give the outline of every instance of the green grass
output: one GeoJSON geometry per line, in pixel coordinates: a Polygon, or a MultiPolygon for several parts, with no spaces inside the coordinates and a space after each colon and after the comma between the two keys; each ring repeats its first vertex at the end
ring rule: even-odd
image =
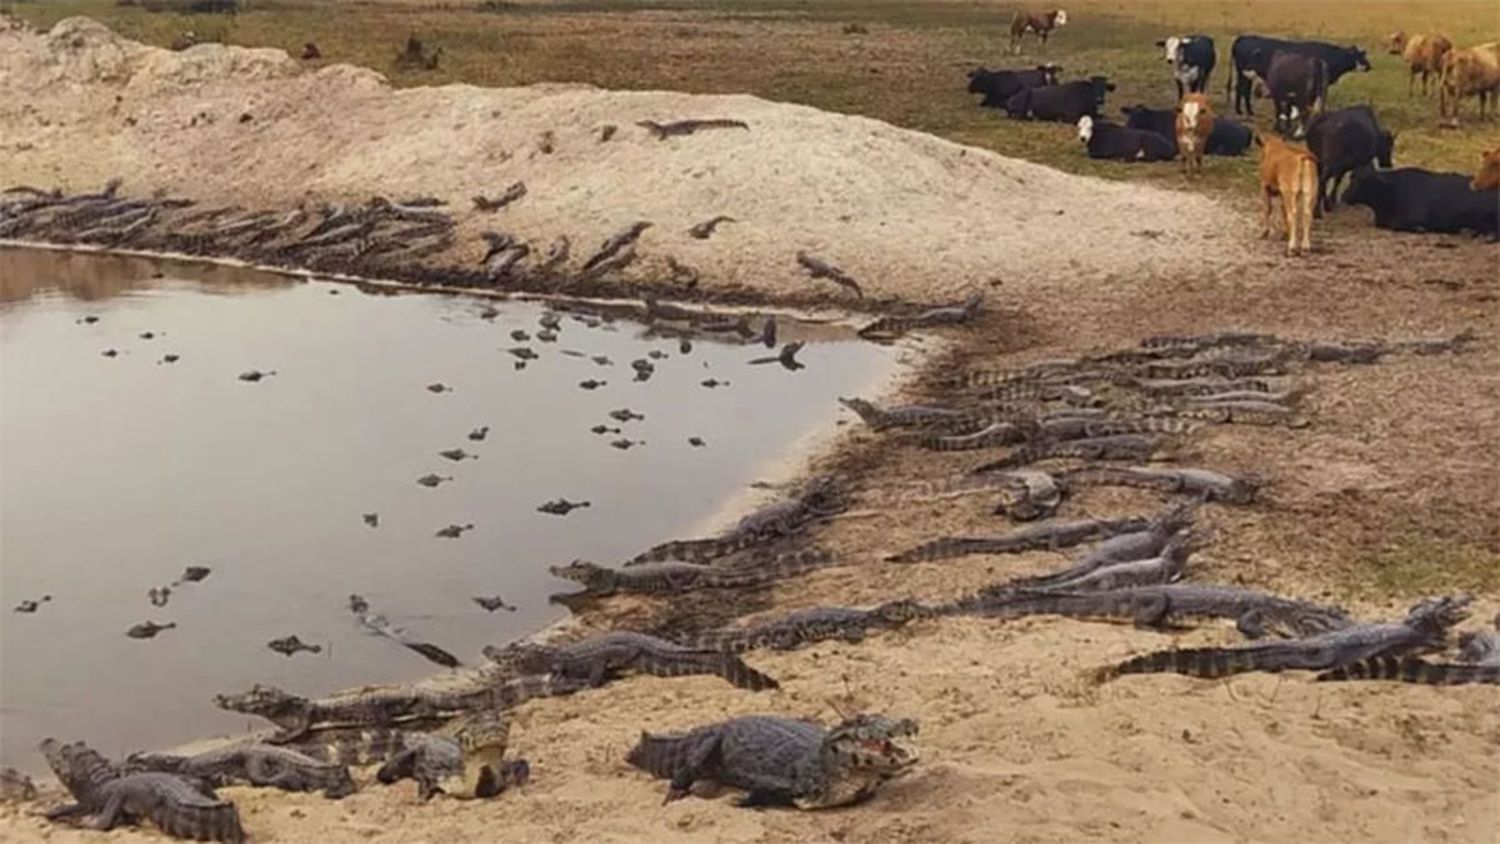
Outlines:
{"type": "Polygon", "coordinates": [[[1414,534],[1394,539],[1376,552],[1348,567],[1342,574],[1354,591],[1373,597],[1412,597],[1464,591],[1479,594],[1494,594],[1500,591],[1500,554],[1478,545],[1455,543],[1414,534]]]}
{"type": "MultiPolygon", "coordinates": [[[[234,17],[152,13],[106,0],[12,1],[11,10],[40,27],[75,14],[89,14],[129,37],[164,46],[189,28],[242,45],[279,47],[295,53],[305,41],[317,42],[326,61],[352,62],[386,72],[398,86],[456,82],[503,87],[547,81],[585,82],[609,88],[661,88],[710,93],[740,92],[866,116],[1078,173],[1187,186],[1176,165],[1144,165],[1089,161],[1069,126],[1011,122],[993,110],[980,109],[965,89],[967,71],[980,63],[990,67],[1030,66],[1040,58],[1032,41],[1020,59],[1004,54],[1011,4],[917,0],[649,0],[502,3],[489,12],[472,3],[388,0],[361,3],[284,0],[246,0],[247,11],[234,17]],[[409,33],[444,49],[442,67],[432,72],[393,73],[390,62],[409,33]],[[863,23],[868,34],[845,34],[846,23],[863,23]]],[[[1221,58],[1214,82],[1215,106],[1222,109],[1229,43],[1240,32],[1308,37],[1363,46],[1376,70],[1348,76],[1332,89],[1331,106],[1369,102],[1397,135],[1397,163],[1470,172],[1496,134],[1496,124],[1471,120],[1460,130],[1437,129],[1435,101],[1407,97],[1405,70],[1383,47],[1392,30],[1427,31],[1439,25],[1460,45],[1489,40],[1497,17],[1489,0],[1398,2],[1357,0],[1082,0],[1065,4],[1073,21],[1054,38],[1047,58],[1065,65],[1067,78],[1106,73],[1118,86],[1108,108],[1139,102],[1159,107],[1171,106],[1176,90],[1154,41],[1172,32],[1205,32],[1216,38],[1221,58]]],[[[1251,193],[1254,160],[1213,159],[1195,189],[1251,193]]]]}

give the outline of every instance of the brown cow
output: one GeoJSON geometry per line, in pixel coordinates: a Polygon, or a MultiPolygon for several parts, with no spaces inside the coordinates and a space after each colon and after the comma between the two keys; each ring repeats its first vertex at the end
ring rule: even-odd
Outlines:
{"type": "Polygon", "coordinates": [[[1473,191],[1479,191],[1500,188],[1500,145],[1482,153],[1480,170],[1470,184],[1473,191]]]}
{"type": "Polygon", "coordinates": [[[1175,124],[1175,134],[1184,169],[1187,173],[1202,173],[1204,154],[1215,123],[1215,117],[1208,97],[1201,93],[1191,93],[1184,96],[1177,110],[1175,124]]]}
{"type": "Polygon", "coordinates": [[[1439,109],[1439,118],[1450,117],[1453,125],[1457,125],[1462,98],[1473,95],[1478,97],[1480,118],[1484,119],[1487,103],[1493,109],[1500,94],[1500,42],[1491,42],[1474,47],[1450,49],[1444,57],[1439,109]]]}
{"type": "Polygon", "coordinates": [[[1281,197],[1288,236],[1287,255],[1297,255],[1299,251],[1310,252],[1310,229],[1318,193],[1317,159],[1306,148],[1290,144],[1275,136],[1264,136],[1257,132],[1255,139],[1260,148],[1259,174],[1263,204],[1263,239],[1272,235],[1271,215],[1274,196],[1281,197]]]}
{"type": "Polygon", "coordinates": [[[1429,95],[1429,77],[1441,80],[1443,58],[1453,45],[1448,38],[1440,34],[1413,34],[1409,36],[1401,30],[1390,37],[1390,54],[1400,56],[1409,69],[1408,96],[1412,96],[1413,84],[1420,73],[1423,95],[1429,95]]]}
{"type": "Polygon", "coordinates": [[[1058,9],[1035,14],[1017,11],[1013,16],[1010,26],[1010,50],[1018,56],[1021,52],[1021,41],[1026,33],[1031,32],[1038,38],[1044,52],[1051,31],[1067,24],[1068,16],[1065,10],[1058,9]]]}

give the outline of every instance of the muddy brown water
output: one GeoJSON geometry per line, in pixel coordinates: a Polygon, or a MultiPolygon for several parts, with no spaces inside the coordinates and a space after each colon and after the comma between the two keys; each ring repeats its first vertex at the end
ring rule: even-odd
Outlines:
{"type": "Polygon", "coordinates": [[[590,327],[565,316],[557,343],[528,342],[541,358],[516,371],[511,330],[536,333],[545,305],[449,295],[373,293],[350,286],[229,267],[0,247],[0,675],[0,764],[37,770],[36,743],[46,735],[86,739],[109,754],[162,746],[263,724],[214,709],[211,695],[264,682],[312,695],[362,684],[409,680],[441,670],[389,640],[364,633],[348,610],[348,596],[358,592],[391,621],[471,662],[484,645],[525,635],[566,613],[546,597],[573,587],[548,575],[546,566],[578,557],[613,562],[703,523],[800,438],[833,424],[837,395],[866,391],[894,367],[891,351],[811,328],[802,371],[746,364],[764,348],[699,340],[689,355],[631,322],[590,327]],[[207,580],[176,586],[165,607],[152,607],[147,590],[172,583],[189,564],[212,567],[207,580]],[[284,658],[265,643],[292,633],[325,651],[284,658]],[[630,362],[655,348],[667,353],[648,382],[634,383],[630,362]],[[588,429],[602,423],[645,443],[622,452],[588,429]],[[560,496],[593,503],[564,517],[539,513],[536,506],[560,496]],[[178,625],[147,641],[128,638],[125,630],[146,620],[178,625]],[[518,609],[486,612],[471,597],[498,595],[518,609]],[[458,540],[434,536],[444,525],[473,523],[458,540]],[[622,425],[606,415],[625,406],[646,416],[622,425]],[[479,455],[455,464],[437,454],[451,447],[479,455]],[[435,489],[416,483],[428,472],[455,478],[435,489]],[[610,357],[612,366],[562,354],[563,349],[610,357]],[[255,384],[237,379],[248,369],[276,372],[255,384]],[[30,615],[13,607],[51,595],[30,615]],[[479,425],[491,428],[483,443],[466,438],[479,425]],[[588,378],[609,382],[591,392],[577,386],[588,378]],[[730,382],[713,390],[700,385],[709,377],[730,382]],[[425,387],[438,381],[453,389],[436,395],[425,387]],[[501,313],[488,321],[479,312],[491,304],[501,313]]]}

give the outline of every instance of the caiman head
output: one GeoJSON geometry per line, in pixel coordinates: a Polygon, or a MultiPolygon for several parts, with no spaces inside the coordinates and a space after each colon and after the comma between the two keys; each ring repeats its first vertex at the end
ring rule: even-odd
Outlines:
{"type": "Polygon", "coordinates": [[[915,720],[907,718],[894,719],[879,715],[860,713],[847,719],[832,729],[824,740],[824,752],[833,758],[835,765],[864,772],[885,779],[900,775],[918,761],[918,752],[903,741],[918,734],[918,726],[915,720]]]}
{"type": "Polygon", "coordinates": [[[882,604],[874,608],[871,612],[874,620],[891,627],[901,626],[910,621],[931,614],[928,610],[916,601],[909,599],[899,599],[882,604]]]}
{"type": "Polygon", "coordinates": [[[263,717],[279,723],[282,718],[296,716],[306,702],[304,698],[286,692],[275,687],[256,684],[250,690],[240,693],[214,696],[215,706],[225,710],[263,717]]]}
{"type": "Polygon", "coordinates": [[[553,576],[590,586],[606,579],[610,571],[595,563],[579,559],[575,560],[564,566],[549,566],[549,571],[553,576]]]}
{"type": "Polygon", "coordinates": [[[529,764],[524,760],[504,760],[503,756],[507,748],[510,723],[499,711],[486,711],[475,715],[458,728],[456,736],[463,758],[462,773],[437,785],[448,795],[458,797],[490,798],[509,787],[524,784],[529,778],[529,764]]]}
{"type": "Polygon", "coordinates": [[[483,648],[482,654],[498,667],[503,675],[514,676],[549,673],[556,654],[556,649],[548,646],[526,643],[512,643],[502,647],[488,645],[483,648]]]}
{"type": "Polygon", "coordinates": [[[879,415],[874,406],[864,399],[839,397],[838,402],[856,413],[861,419],[867,423],[878,421],[879,415]]]}
{"type": "Polygon", "coordinates": [[[1456,595],[1425,599],[1411,608],[1404,622],[1408,626],[1422,633],[1431,639],[1434,644],[1440,644],[1446,639],[1447,631],[1469,617],[1468,605],[1472,602],[1472,596],[1466,593],[1456,595]]]}
{"type": "Polygon", "coordinates": [[[41,742],[39,748],[52,771],[73,796],[82,802],[98,786],[121,775],[120,771],[102,756],[82,742],[65,744],[49,736],[41,742]]]}

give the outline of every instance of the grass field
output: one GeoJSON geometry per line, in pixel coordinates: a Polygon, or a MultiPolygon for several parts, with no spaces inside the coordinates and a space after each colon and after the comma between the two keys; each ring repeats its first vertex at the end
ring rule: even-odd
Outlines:
{"type": "MultiPolygon", "coordinates": [[[[456,82],[502,87],[548,81],[592,83],[601,87],[745,93],[871,117],[1075,172],[1184,185],[1176,164],[1139,166],[1087,160],[1070,126],[1011,122],[997,112],[977,107],[965,88],[969,68],[1031,66],[1040,56],[1033,40],[1019,59],[1004,54],[1012,3],[903,0],[646,0],[478,4],[404,0],[325,2],[310,0],[247,0],[247,11],[235,16],[158,14],[106,0],[0,1],[1,6],[41,27],[78,13],[93,16],[129,37],[164,46],[186,29],[237,44],[300,50],[305,40],[317,43],[326,61],[355,63],[387,72],[398,86],[456,82]],[[398,47],[410,33],[443,50],[443,62],[435,72],[393,72],[390,65],[398,47]]],[[[1120,86],[1108,101],[1111,112],[1128,103],[1168,107],[1176,96],[1170,73],[1153,42],[1172,32],[1204,32],[1216,38],[1220,56],[1212,87],[1217,108],[1223,108],[1229,43],[1242,32],[1307,37],[1364,47],[1375,70],[1346,77],[1330,93],[1333,107],[1368,101],[1398,134],[1396,163],[1471,172],[1482,149],[1500,142],[1500,122],[1469,119],[1460,130],[1437,128],[1435,99],[1407,96],[1405,67],[1384,48],[1390,32],[1440,29],[1462,45],[1500,36],[1500,14],[1491,0],[1117,0],[1068,2],[1071,22],[1054,37],[1047,59],[1063,64],[1066,78],[1105,73],[1120,86]]],[[[1200,188],[1249,192],[1254,163],[1213,159],[1200,188]]]]}

